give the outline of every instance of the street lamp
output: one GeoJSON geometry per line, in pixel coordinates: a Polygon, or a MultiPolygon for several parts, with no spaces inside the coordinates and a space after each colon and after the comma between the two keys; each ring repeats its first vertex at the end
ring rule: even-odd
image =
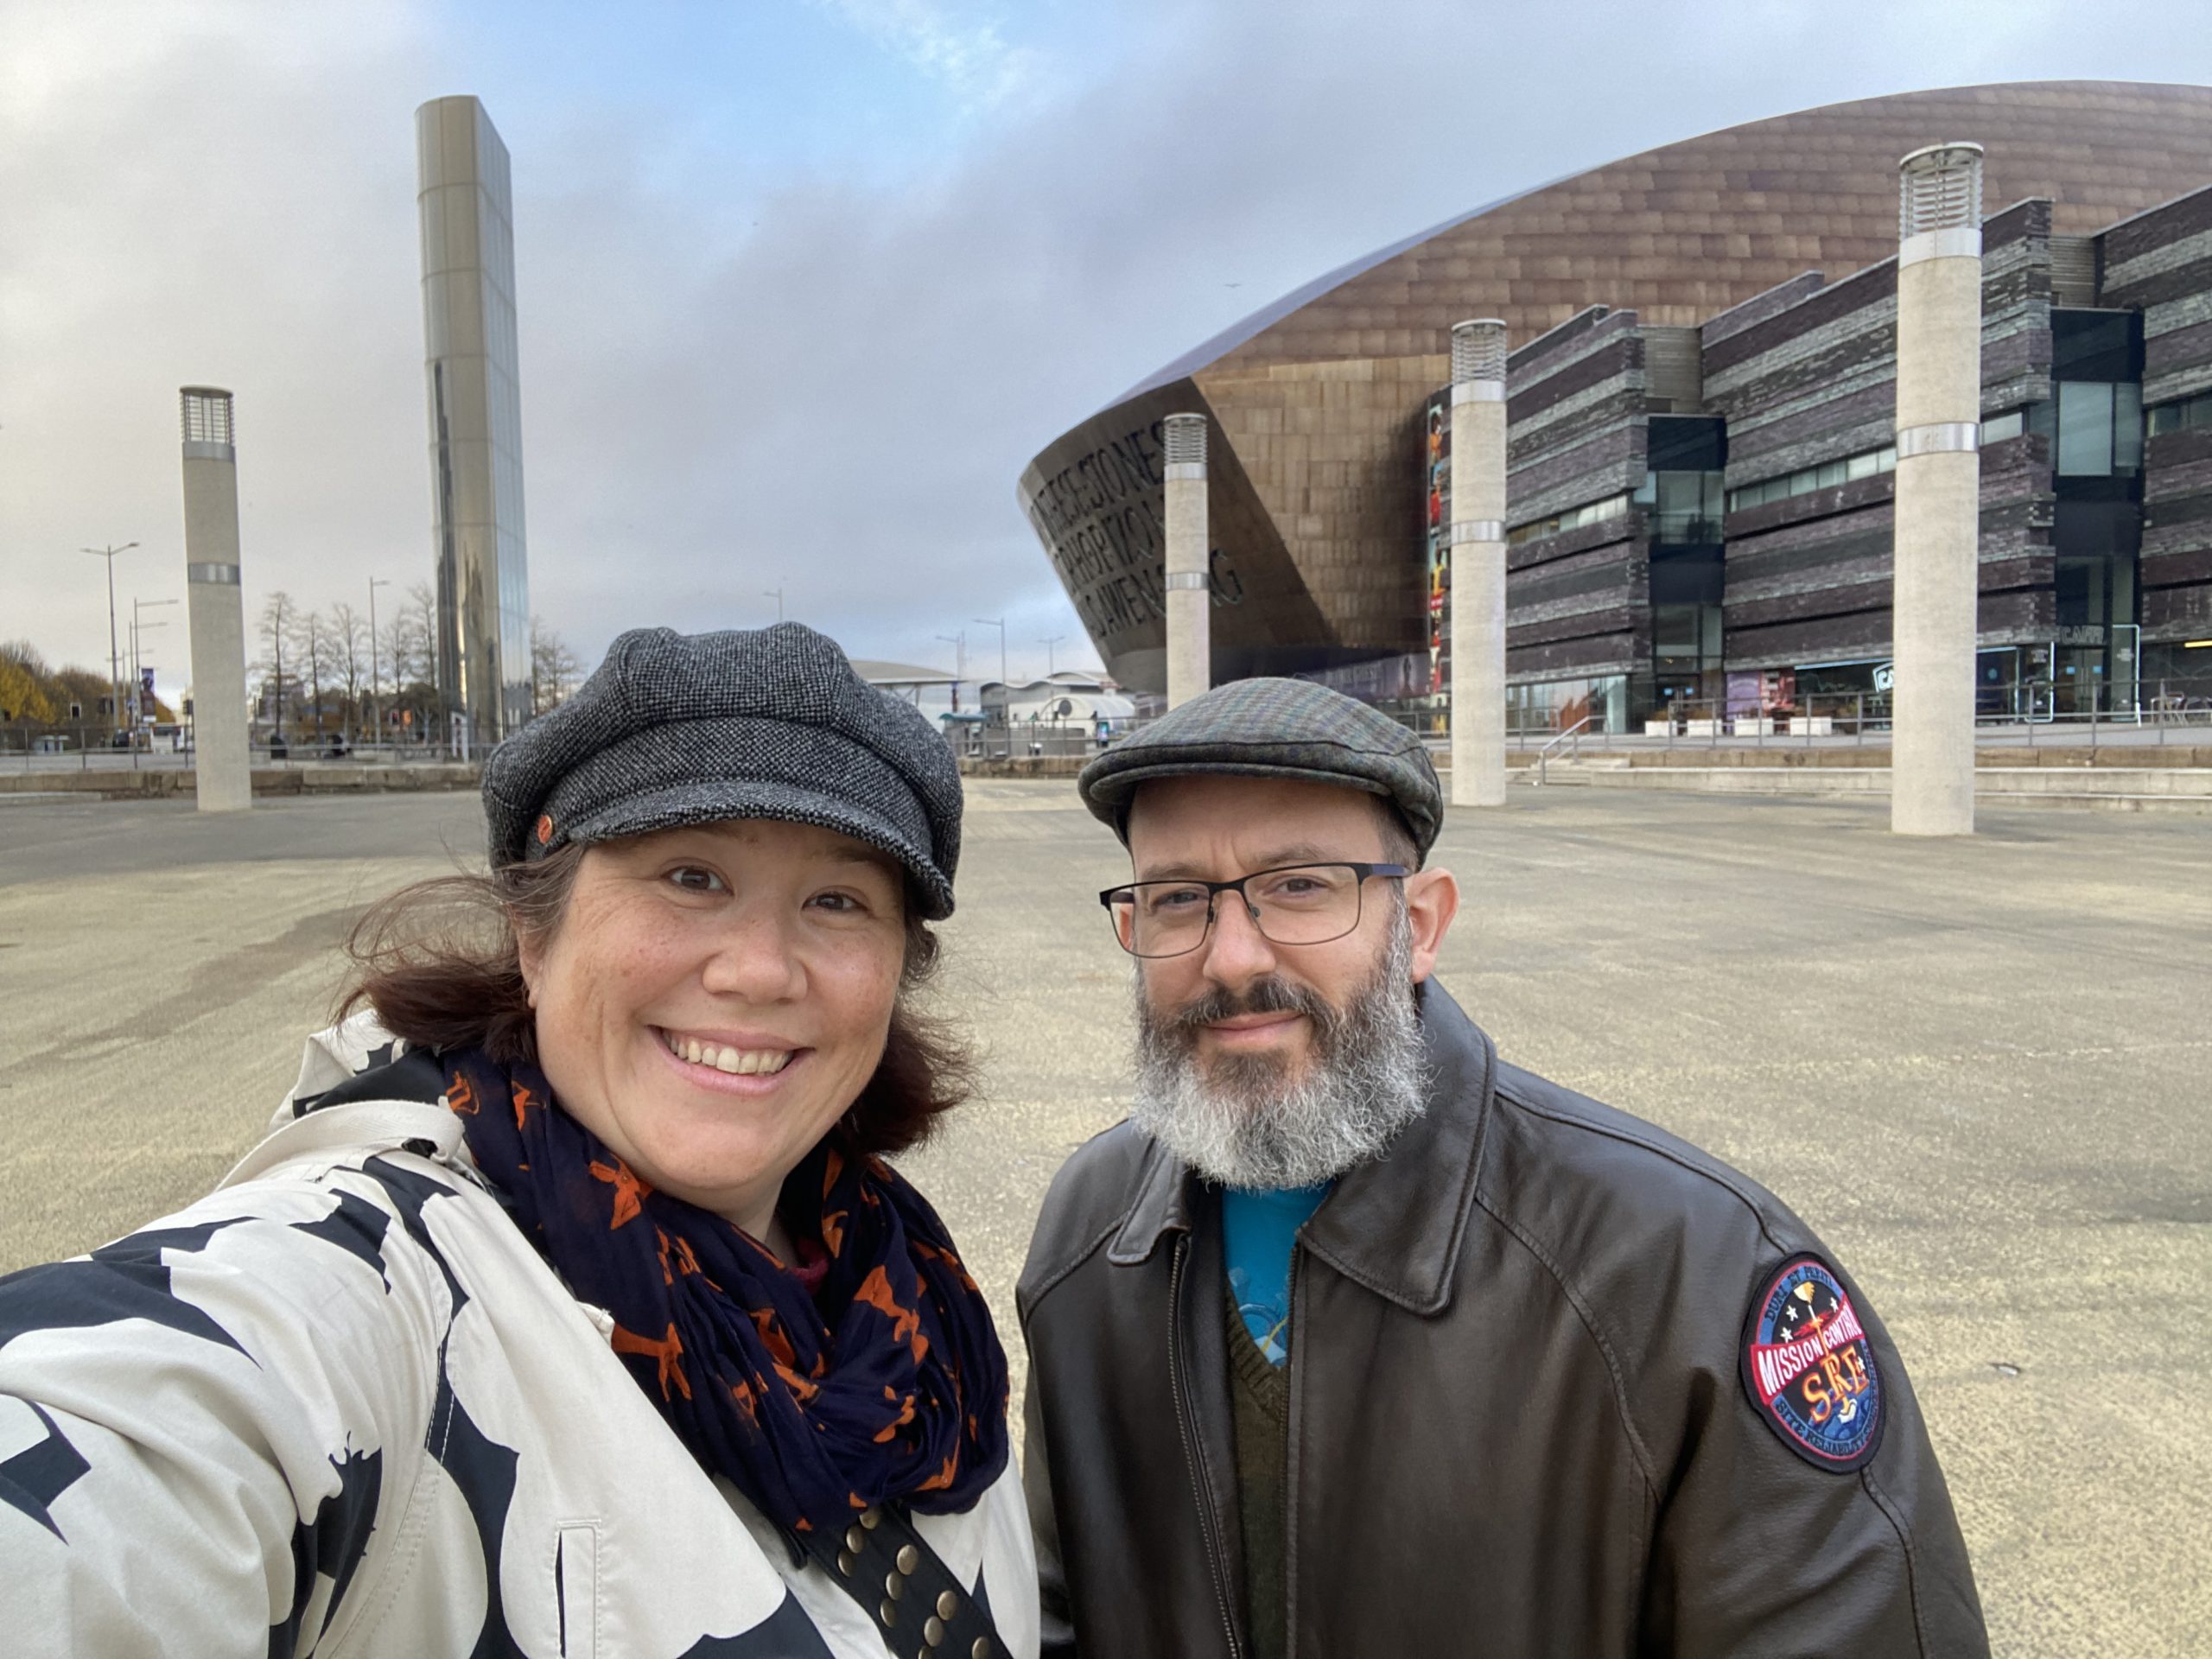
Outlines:
{"type": "Polygon", "coordinates": [[[1003,686],[1007,681],[1006,644],[1006,624],[1004,619],[972,619],[976,624],[983,626],[994,626],[999,629],[1001,636],[1001,683],[1003,686]]]}
{"type": "Polygon", "coordinates": [[[112,577],[112,558],[118,554],[140,546],[136,541],[118,546],[110,545],[100,549],[81,548],[80,552],[104,557],[107,564],[107,582],[111,639],[111,705],[119,723],[122,715],[119,682],[120,659],[112,577]]]}
{"type": "Polygon", "coordinates": [[[131,642],[132,677],[130,691],[135,714],[142,677],[140,637],[143,632],[166,626],[166,622],[143,623],[140,613],[145,609],[178,605],[180,601],[175,599],[149,601],[134,597],[132,601],[131,642]]]}
{"type": "Polygon", "coordinates": [[[965,633],[963,629],[956,634],[933,636],[936,640],[956,645],[956,674],[951,693],[951,706],[955,713],[960,712],[959,697],[959,688],[965,677],[965,633]]]}
{"type": "Polygon", "coordinates": [[[774,598],[778,606],[778,620],[779,624],[785,620],[785,594],[783,587],[779,585],[778,588],[771,590],[763,590],[763,596],[774,598]]]}
{"type": "Polygon", "coordinates": [[[376,723],[380,694],[378,679],[378,635],[376,619],[376,590],[379,586],[392,585],[391,580],[371,577],[369,581],[369,601],[372,657],[371,728],[372,741],[380,740],[382,728],[376,723]]]}
{"type": "Polygon", "coordinates": [[[1054,651],[1058,644],[1065,642],[1067,636],[1063,635],[1049,637],[1039,641],[1046,645],[1048,656],[1048,668],[1047,674],[1049,677],[1054,671],[1054,651]]]}

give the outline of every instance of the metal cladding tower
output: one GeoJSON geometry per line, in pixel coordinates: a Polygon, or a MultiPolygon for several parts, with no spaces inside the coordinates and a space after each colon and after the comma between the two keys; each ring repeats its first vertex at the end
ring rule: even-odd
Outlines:
{"type": "Polygon", "coordinates": [[[1452,800],[1457,805],[1499,806],[1505,804],[1506,562],[1506,323],[1496,318],[1462,321],[1452,329],[1450,583],[1452,800]]]}
{"type": "Polygon", "coordinates": [[[460,95],[432,100],[416,110],[422,262],[438,613],[438,689],[448,712],[464,717],[474,745],[487,747],[518,728],[531,715],[531,676],[511,182],[508,153],[477,99],[460,95]]]}
{"type": "Polygon", "coordinates": [[[182,476],[197,806],[201,812],[245,810],[251,805],[250,753],[232,395],[219,388],[188,386],[181,389],[182,476]]]}
{"type": "Polygon", "coordinates": [[[1923,836],[1967,836],[1974,830],[1981,305],[1981,146],[1955,142],[1919,149],[1902,159],[1897,294],[1894,563],[1893,832],[1923,836]]]}
{"type": "Polygon", "coordinates": [[[1208,690],[1211,682],[1210,555],[1209,547],[1206,416],[1197,414],[1175,414],[1165,417],[1165,565],[1167,705],[1172,709],[1208,690]]]}

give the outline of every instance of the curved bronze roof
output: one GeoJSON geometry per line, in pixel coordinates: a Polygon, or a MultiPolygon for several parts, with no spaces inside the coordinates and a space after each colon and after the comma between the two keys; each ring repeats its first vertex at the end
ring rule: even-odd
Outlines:
{"type": "Polygon", "coordinates": [[[1420,511],[1408,434],[1422,399],[1447,378],[1450,325],[1471,315],[1503,317],[1516,347],[1594,303],[1637,311],[1645,324],[1693,325],[1808,270],[1834,280],[1896,253],[1898,158],[1932,142],[1969,139],[1986,148],[1984,202],[1992,213],[2024,197],[2050,197],[2057,234],[2086,234],[2212,181],[2212,87],[2112,82],[2037,82],[1933,90],[1834,105],[1717,131],[1625,158],[1499,201],[1343,267],[1279,300],[1154,374],[1042,452],[1023,475],[1021,496],[1110,669],[1146,684],[1161,628],[1126,583],[1141,580],[1128,531],[1077,547],[1089,517],[1122,509],[1112,481],[1141,468],[1145,431],[1173,405],[1216,416],[1215,533],[1243,601],[1214,611],[1222,672],[1249,671],[1300,651],[1319,659],[1408,647],[1418,616],[1412,549],[1420,511]],[[1113,603],[1097,603],[1100,577],[1125,585],[1113,603]],[[1224,475],[1250,501],[1224,500],[1224,475]],[[1244,532],[1224,543],[1224,513],[1244,532]],[[1100,457],[1076,489],[1073,468],[1100,457]]]}

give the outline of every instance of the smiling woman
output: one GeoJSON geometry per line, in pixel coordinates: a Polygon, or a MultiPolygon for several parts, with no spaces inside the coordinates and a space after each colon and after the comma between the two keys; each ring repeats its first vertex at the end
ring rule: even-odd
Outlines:
{"type": "Polygon", "coordinates": [[[1006,1357],[944,1223],[881,1156],[912,1144],[969,1092],[963,1045],[910,1004],[938,951],[928,923],[950,913],[963,802],[950,751],[918,712],[863,684],[832,643],[794,624],[749,634],[626,634],[579,696],[496,751],[485,773],[490,869],[405,889],[363,919],[340,1026],[316,1037],[275,1130],[208,1200],[95,1254],[0,1281],[0,1625],[22,1653],[272,1652],[1034,1656],[1038,1643],[1034,1562],[1007,1448],[1006,1357]]]}
{"type": "MultiPolygon", "coordinates": [[[[799,933],[843,947],[828,953],[830,968],[850,962],[855,944],[880,944],[887,914],[894,918],[894,986],[869,988],[886,1007],[873,1065],[835,1124],[843,1142],[861,1154],[891,1154],[916,1147],[972,1089],[973,1066],[964,1042],[950,1025],[913,1006],[939,960],[939,940],[904,896],[897,867],[862,842],[808,825],[739,821],[586,848],[569,844],[537,862],[418,882],[373,906],[355,927],[348,947],[361,970],[340,1005],[341,1019],[368,1009],[385,1032],[434,1050],[480,1046],[500,1062],[543,1065],[563,1107],[606,1137],[622,1094],[592,1086],[597,1039],[578,1034],[576,1003],[606,996],[596,971],[616,937],[634,936],[669,973],[682,972],[684,939],[697,951],[706,921],[742,919],[778,872],[804,879],[817,860],[833,880],[812,904],[821,919],[799,933]],[[557,999],[540,1020],[537,984],[557,999]],[[872,903],[837,889],[866,882],[872,903]]],[[[685,1026],[673,1016],[651,1030],[685,1077],[712,1089],[709,1067],[729,1078],[779,1075],[798,1057],[800,1045],[776,1039],[746,1047],[744,1033],[714,1024],[685,1026]]],[[[690,1198],[707,1174],[687,1166],[662,1171],[661,1188],[690,1198]]],[[[810,1078],[809,1098],[836,1095],[810,1078]]],[[[635,1145],[610,1141],[638,1165],[635,1145]]],[[[762,1092],[734,1088],[734,1099],[762,1092]]]]}

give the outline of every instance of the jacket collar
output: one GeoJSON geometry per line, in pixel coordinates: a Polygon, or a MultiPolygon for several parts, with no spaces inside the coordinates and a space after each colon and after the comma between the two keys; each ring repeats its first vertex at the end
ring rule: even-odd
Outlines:
{"type": "MultiPolygon", "coordinates": [[[[1415,1314],[1433,1314],[1450,1304],[1452,1274],[1474,1194],[1482,1139],[1491,1103],[1496,1063],[1494,1046],[1433,978],[1415,988],[1430,1077],[1427,1110],[1402,1133],[1383,1158],[1346,1173],[1300,1233],[1304,1247],[1346,1277],[1415,1314]]],[[[1124,1266],[1146,1261],[1164,1234],[1192,1230],[1195,1179],[1182,1162],[1147,1138],[1133,1204],[1108,1249],[1109,1261],[1124,1266]]]]}

